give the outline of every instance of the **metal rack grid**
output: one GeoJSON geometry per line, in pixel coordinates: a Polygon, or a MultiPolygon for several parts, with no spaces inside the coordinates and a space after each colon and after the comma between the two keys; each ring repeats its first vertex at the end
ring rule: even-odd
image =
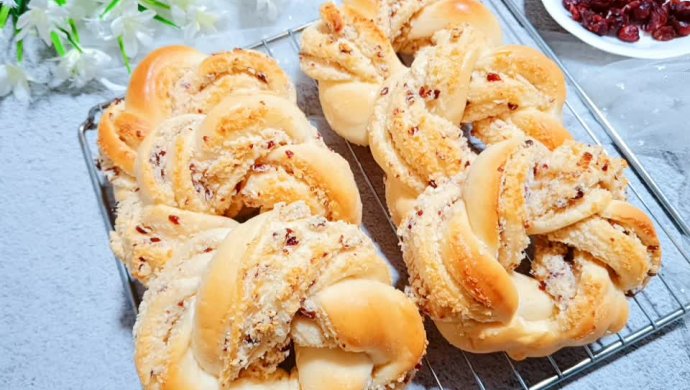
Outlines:
{"type": "MultiPolygon", "coordinates": [[[[561,384],[677,320],[690,311],[690,260],[687,256],[690,230],[641,162],[569,73],[512,0],[485,4],[499,17],[508,42],[538,47],[558,64],[566,76],[569,92],[564,118],[566,124],[579,140],[604,146],[610,154],[626,158],[634,175],[629,175],[632,196],[630,200],[652,216],[660,233],[664,255],[664,269],[644,291],[631,299],[631,319],[624,330],[585,347],[565,349],[545,358],[514,361],[505,354],[478,355],[457,350],[446,343],[432,325],[427,326],[430,342],[428,354],[415,382],[423,387],[446,389],[475,386],[481,389],[507,386],[525,389],[545,389],[561,384]]],[[[350,144],[334,134],[323,120],[318,101],[315,83],[301,73],[298,66],[299,34],[308,24],[260,41],[248,48],[262,51],[277,59],[295,81],[300,93],[298,104],[319,128],[326,142],[348,160],[355,173],[365,208],[363,227],[379,244],[394,268],[400,271],[399,286],[404,285],[405,273],[397,246],[395,227],[388,215],[383,196],[381,172],[373,161],[367,149],[350,144]]],[[[108,103],[103,103],[92,108],[79,130],[79,138],[107,231],[114,229],[115,203],[110,186],[95,165],[95,131],[99,116],[108,103]]],[[[131,279],[124,266],[115,261],[135,312],[142,294],[143,288],[131,279]]]]}

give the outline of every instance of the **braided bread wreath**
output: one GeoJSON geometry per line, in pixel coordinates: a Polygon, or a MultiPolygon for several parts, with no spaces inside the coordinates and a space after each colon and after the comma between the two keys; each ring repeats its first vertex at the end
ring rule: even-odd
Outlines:
{"type": "Polygon", "coordinates": [[[277,202],[305,201],[314,214],[358,224],[361,219],[361,202],[353,175],[344,159],[326,147],[317,131],[295,104],[294,86],[274,61],[263,54],[240,49],[207,57],[192,49],[184,47],[167,47],[151,53],[135,71],[125,100],[116,102],[106,110],[99,127],[99,145],[119,202],[116,229],[112,236],[112,247],[134,277],[144,283],[148,282],[189,238],[203,231],[217,228],[226,233],[237,225],[233,218],[244,218],[258,211],[269,210],[277,202]]]}
{"type": "Polygon", "coordinates": [[[293,388],[298,389],[349,388],[402,388],[411,380],[427,348],[423,321],[414,302],[393,287],[387,263],[379,256],[372,241],[356,226],[361,221],[361,201],[348,163],[327,147],[294,102],[294,87],[273,60],[256,52],[240,50],[206,56],[186,47],[170,47],[155,51],[135,70],[126,99],[108,107],[99,127],[99,141],[108,177],[115,187],[118,200],[116,227],[111,245],[135,278],[148,286],[135,327],[137,369],[145,389],[293,388]],[[291,343],[296,353],[296,364],[291,374],[277,366],[288,357],[291,343]],[[243,224],[229,218],[250,216],[243,224]]]}
{"type": "Polygon", "coordinates": [[[345,0],[342,8],[329,3],[322,6],[322,21],[304,31],[300,63],[304,72],[319,82],[319,96],[326,117],[334,130],[352,142],[370,145],[372,154],[385,173],[387,205],[398,228],[404,259],[409,270],[411,290],[423,312],[432,318],[445,338],[456,347],[473,352],[505,351],[515,359],[547,355],[563,347],[588,344],[608,332],[620,331],[629,317],[625,294],[638,292],[661,267],[661,250],[652,221],[641,211],[625,201],[625,161],[606,156],[602,149],[575,143],[559,119],[567,88],[559,68],[532,48],[502,45],[497,21],[484,6],[473,0],[345,0]],[[396,55],[415,55],[410,67],[405,67],[396,55]],[[470,142],[458,124],[467,125],[478,142],[470,142]]]}

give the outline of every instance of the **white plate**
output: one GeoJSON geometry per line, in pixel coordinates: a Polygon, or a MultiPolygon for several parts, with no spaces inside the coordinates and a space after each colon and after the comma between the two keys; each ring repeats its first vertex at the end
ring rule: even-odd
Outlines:
{"type": "Polygon", "coordinates": [[[640,30],[640,40],[633,43],[624,42],[613,36],[599,36],[587,30],[581,25],[572,19],[570,12],[562,5],[562,0],[541,0],[547,11],[556,22],[566,30],[581,40],[590,45],[604,51],[623,56],[650,59],[661,59],[675,57],[690,53],[690,36],[677,38],[669,41],[658,41],[653,39],[650,34],[640,30]]]}

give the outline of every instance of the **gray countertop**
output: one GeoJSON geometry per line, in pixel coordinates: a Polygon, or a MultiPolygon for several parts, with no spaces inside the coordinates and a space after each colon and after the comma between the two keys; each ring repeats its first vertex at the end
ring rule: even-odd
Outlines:
{"type": "MultiPolygon", "coordinates": [[[[78,143],[76,130],[90,107],[113,96],[112,92],[91,85],[78,93],[58,91],[38,96],[27,106],[11,98],[0,100],[0,269],[4,278],[0,284],[0,384],[7,389],[131,389],[139,386],[132,360],[133,351],[131,328],[134,319],[119,279],[78,143]]],[[[671,325],[657,335],[570,382],[567,387],[580,388],[690,388],[690,335],[686,319],[671,325]]],[[[586,77],[598,68],[620,60],[589,48],[561,32],[545,14],[537,2],[528,2],[527,12],[577,77],[586,77]]],[[[684,148],[668,157],[664,150],[641,147],[644,162],[660,166],[658,180],[687,218],[687,189],[685,163],[674,165],[673,161],[687,159],[684,148]]],[[[259,22],[244,26],[245,31],[227,37],[227,48],[245,45],[258,38],[316,18],[318,1],[294,1],[287,6],[290,16],[268,26],[259,22]]],[[[677,141],[690,143],[690,136],[677,141]]]]}

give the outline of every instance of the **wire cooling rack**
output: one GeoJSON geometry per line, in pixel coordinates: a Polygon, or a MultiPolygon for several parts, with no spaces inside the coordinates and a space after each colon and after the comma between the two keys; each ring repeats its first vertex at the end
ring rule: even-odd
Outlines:
{"type": "MultiPolygon", "coordinates": [[[[548,357],[515,361],[500,353],[481,355],[464,352],[448,345],[431,324],[427,329],[430,344],[424,366],[416,376],[413,387],[451,389],[476,387],[480,389],[493,388],[542,389],[554,387],[599,364],[605,359],[651,335],[690,311],[690,260],[688,256],[690,229],[634,153],[573,78],[512,0],[502,0],[485,4],[499,17],[507,42],[530,46],[540,49],[560,66],[566,76],[569,92],[564,114],[565,124],[579,141],[602,145],[610,154],[625,158],[631,166],[629,200],[649,213],[655,221],[662,244],[664,262],[662,272],[652,280],[645,290],[630,299],[631,317],[625,329],[584,347],[564,349],[548,357]]],[[[323,134],[325,142],[349,161],[359,187],[365,211],[362,226],[378,245],[397,273],[397,287],[405,286],[406,274],[397,243],[394,224],[390,220],[385,206],[382,173],[366,148],[349,144],[332,132],[323,118],[315,83],[299,71],[299,36],[305,25],[260,41],[248,48],[262,51],[275,58],[292,78],[298,89],[298,105],[323,134]]],[[[95,150],[95,130],[102,111],[108,102],[92,108],[79,130],[79,138],[107,231],[113,230],[115,205],[111,187],[97,168],[95,150]]],[[[117,267],[135,312],[143,291],[140,285],[132,280],[123,265],[118,260],[117,267]]]]}

